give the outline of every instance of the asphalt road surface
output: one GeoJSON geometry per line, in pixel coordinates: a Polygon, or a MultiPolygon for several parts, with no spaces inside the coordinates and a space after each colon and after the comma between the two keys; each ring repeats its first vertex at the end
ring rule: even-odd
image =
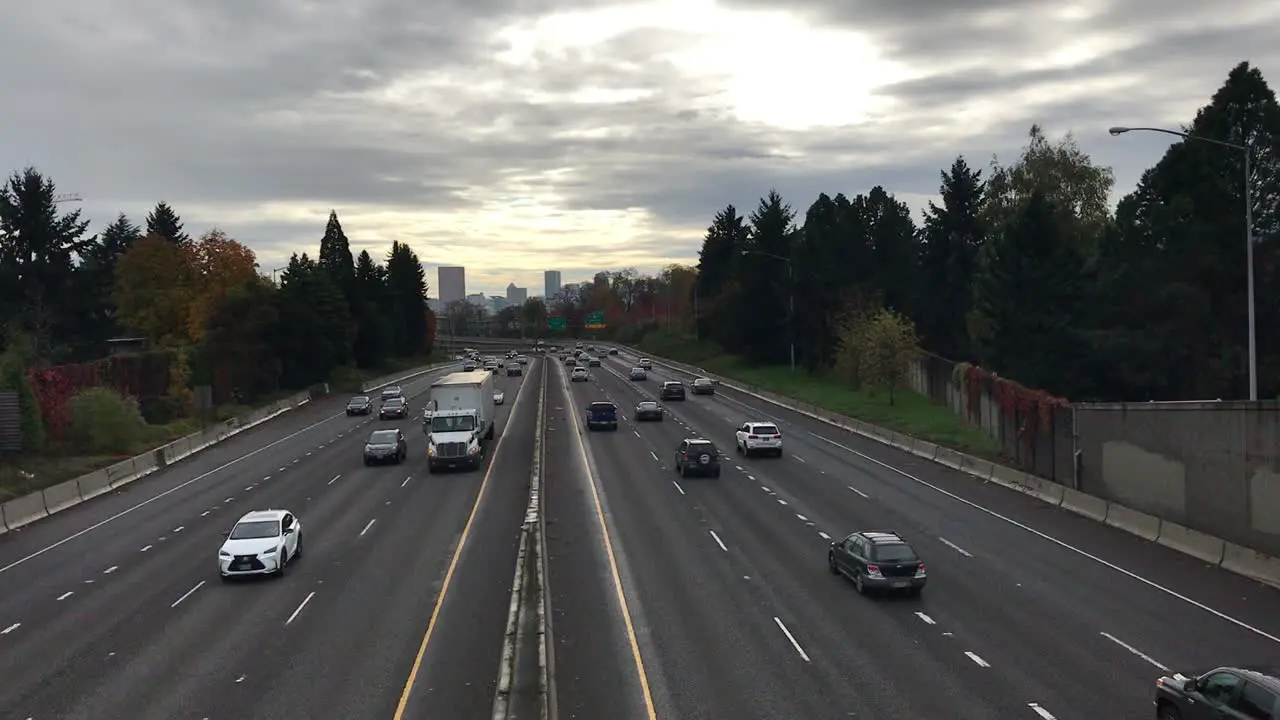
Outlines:
{"type": "Polygon", "coordinates": [[[425,391],[434,375],[406,385],[412,419],[393,423],[343,415],[344,398],[309,404],[104,498],[97,499],[0,539],[0,715],[7,718],[61,719],[434,718],[488,717],[492,702],[519,528],[525,505],[539,378],[536,370],[526,378],[497,378],[507,402],[498,412],[499,439],[483,472],[427,474],[419,419],[425,391]],[[214,563],[221,536],[244,511],[269,507],[291,509],[303,521],[306,552],[281,579],[221,583],[214,563]],[[410,459],[400,466],[363,467],[361,446],[372,429],[400,426],[409,440],[410,459]],[[436,607],[447,574],[449,589],[436,607]],[[423,637],[434,617],[430,643],[423,637]]]}
{"type": "MultiPolygon", "coordinates": [[[[568,506],[581,486],[598,488],[607,531],[597,531],[595,561],[581,548],[549,548],[557,649],[557,687],[562,718],[968,718],[1080,719],[1150,717],[1154,678],[1166,670],[1272,660],[1280,649],[1280,592],[1118,531],[730,390],[670,403],[664,423],[629,421],[636,402],[654,397],[661,380],[690,378],[652,371],[645,383],[624,379],[635,358],[621,356],[591,370],[591,381],[570,384],[578,428],[587,402],[609,399],[620,406],[624,420],[617,432],[583,432],[589,459],[575,462],[571,449],[558,452],[561,472],[548,472],[548,521],[555,517],[558,479],[568,506]],[[859,597],[848,581],[827,573],[827,543],[858,529],[896,529],[916,544],[929,568],[930,583],[920,600],[859,597]],[[724,455],[721,479],[679,478],[672,465],[676,446],[686,436],[715,440],[724,455]],[[744,420],[778,421],[787,444],[784,458],[745,459],[735,454],[733,430],[744,420]],[[562,594],[556,573],[578,575],[594,594],[590,602],[562,594]],[[612,562],[620,568],[621,601],[613,596],[612,562]],[[595,687],[641,688],[608,695],[595,687]],[[631,627],[617,617],[625,600],[631,627]],[[625,649],[634,634],[639,652],[625,649]]],[[[594,526],[579,518],[584,540],[594,526]]]]}

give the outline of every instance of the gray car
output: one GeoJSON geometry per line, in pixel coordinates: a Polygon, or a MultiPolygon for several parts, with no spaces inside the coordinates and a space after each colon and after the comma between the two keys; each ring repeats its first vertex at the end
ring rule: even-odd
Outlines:
{"type": "Polygon", "coordinates": [[[926,566],[913,547],[898,533],[890,531],[865,531],[853,533],[841,540],[833,541],[829,547],[828,561],[830,573],[850,577],[860,595],[871,591],[900,591],[914,596],[920,594],[927,582],[926,566]]]}
{"type": "Polygon", "coordinates": [[[634,411],[634,420],[638,422],[650,420],[661,422],[664,418],[664,412],[661,406],[657,402],[649,401],[643,401],[638,404],[634,411]]]}
{"type": "Polygon", "coordinates": [[[374,430],[367,441],[364,450],[364,464],[367,466],[384,463],[399,464],[407,458],[407,442],[405,437],[399,429],[374,430]]]}

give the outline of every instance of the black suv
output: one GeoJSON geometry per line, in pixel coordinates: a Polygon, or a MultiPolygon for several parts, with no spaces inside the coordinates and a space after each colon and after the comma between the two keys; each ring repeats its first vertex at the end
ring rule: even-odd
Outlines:
{"type": "Polygon", "coordinates": [[[660,400],[686,400],[686,395],[685,388],[683,384],[677,381],[668,381],[663,383],[660,392],[660,400]]]}
{"type": "Polygon", "coordinates": [[[383,420],[390,419],[403,419],[408,417],[408,405],[403,397],[394,397],[384,401],[379,411],[379,419],[383,420]]]}
{"type": "Polygon", "coordinates": [[[1248,667],[1221,667],[1195,677],[1187,677],[1180,674],[1158,678],[1156,685],[1155,702],[1158,717],[1162,720],[1210,718],[1245,718],[1265,720],[1280,720],[1280,669],[1272,666],[1252,666],[1248,667]]]}
{"type": "Polygon", "coordinates": [[[925,565],[915,550],[902,536],[895,532],[864,531],[853,533],[841,540],[832,541],[827,558],[831,574],[843,575],[853,580],[858,592],[863,595],[872,590],[899,590],[914,596],[920,595],[928,580],[925,565]]]}
{"type": "Polygon", "coordinates": [[[713,395],[715,391],[715,387],[714,383],[710,378],[700,377],[693,381],[692,386],[692,393],[696,395],[713,395]]]}
{"type": "Polygon", "coordinates": [[[710,440],[689,438],[682,441],[675,454],[675,468],[682,478],[695,474],[719,478],[721,473],[718,449],[710,440]]]}

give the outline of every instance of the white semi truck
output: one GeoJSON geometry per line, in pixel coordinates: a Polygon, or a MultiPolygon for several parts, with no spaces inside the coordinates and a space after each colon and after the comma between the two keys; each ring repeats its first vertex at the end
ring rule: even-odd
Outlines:
{"type": "Polygon", "coordinates": [[[428,441],[428,470],[432,472],[443,468],[462,467],[477,469],[483,465],[486,441],[494,438],[496,409],[494,398],[494,377],[491,372],[477,371],[453,373],[435,381],[430,388],[428,402],[429,420],[424,420],[423,429],[428,441]]]}

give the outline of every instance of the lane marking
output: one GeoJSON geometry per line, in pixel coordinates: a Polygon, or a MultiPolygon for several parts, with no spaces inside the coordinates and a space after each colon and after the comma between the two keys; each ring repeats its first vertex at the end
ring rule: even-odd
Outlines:
{"type": "Polygon", "coordinates": [[[339,474],[333,477],[327,484],[330,485],[334,484],[337,480],[341,478],[342,476],[343,475],[339,474]]]}
{"type": "Polygon", "coordinates": [[[270,475],[266,475],[265,477],[264,475],[263,481],[267,481],[271,479],[273,477],[270,475]]]}
{"type": "Polygon", "coordinates": [[[809,522],[809,519],[805,516],[801,514],[797,513],[796,516],[798,519],[804,522],[809,522]]]}
{"type": "Polygon", "coordinates": [[[976,654],[970,651],[966,651],[965,655],[976,664],[981,667],[988,668],[991,666],[985,660],[976,654]]]}
{"type": "Polygon", "coordinates": [[[852,486],[847,486],[847,489],[855,493],[864,498],[870,498],[867,494],[860,490],[852,486]]]}
{"type": "Polygon", "coordinates": [[[687,494],[678,482],[672,480],[672,483],[680,493],[682,496],[687,494]]]}
{"type": "Polygon", "coordinates": [[[753,481],[757,481],[757,479],[754,475],[748,474],[746,475],[747,479],[753,481]]]}
{"type": "Polygon", "coordinates": [[[633,430],[633,435],[634,433],[637,438],[641,438],[642,437],[637,430],[633,430]]]}
{"type": "Polygon", "coordinates": [[[117,566],[111,566],[103,571],[103,575],[108,575],[115,572],[120,568],[117,566]]]}
{"type": "Polygon", "coordinates": [[[927,624],[932,625],[936,625],[937,623],[931,617],[926,614],[918,611],[913,613],[920,619],[927,624]]]}
{"type": "Polygon", "coordinates": [[[660,463],[661,462],[657,455],[652,451],[650,451],[651,456],[652,456],[655,461],[660,463]]]}
{"type": "Polygon", "coordinates": [[[821,531],[817,534],[825,540],[831,540],[831,536],[825,532],[821,531]]]}
{"type": "Polygon", "coordinates": [[[211,510],[206,510],[200,514],[200,517],[204,517],[210,514],[211,510]]]}
{"type": "Polygon", "coordinates": [[[1036,703],[1028,703],[1028,707],[1031,709],[1044,720],[1056,720],[1055,716],[1045,709],[1036,703]]]}
{"type": "Polygon", "coordinates": [[[714,530],[708,530],[708,531],[714,540],[724,552],[728,553],[728,549],[721,539],[714,530]]]}
{"type": "Polygon", "coordinates": [[[401,488],[404,488],[409,483],[413,476],[409,476],[405,478],[405,479],[400,485],[401,488]]]}
{"type": "Polygon", "coordinates": [[[787,501],[780,498],[777,498],[777,502],[781,505],[785,506],[789,504],[787,501]]]}
{"type": "Polygon", "coordinates": [[[304,599],[301,603],[288,618],[285,623],[286,626],[292,623],[307,605],[315,595],[315,591],[311,591],[304,599]]]}
{"type": "Polygon", "coordinates": [[[284,472],[288,470],[288,468],[286,467],[280,467],[279,469],[278,467],[278,472],[284,472]]]}
{"type": "Polygon", "coordinates": [[[792,454],[791,457],[798,461],[802,463],[807,463],[807,460],[800,456],[792,454]]]}
{"type": "Polygon", "coordinates": [[[11,633],[21,627],[21,623],[15,623],[0,631],[0,635],[6,635],[11,633]]]}
{"type": "Polygon", "coordinates": [[[777,625],[785,635],[799,655],[805,662],[811,662],[810,658],[780,618],[775,616],[773,619],[777,625]]]}
{"type": "Polygon", "coordinates": [[[143,553],[147,552],[154,547],[152,546],[154,545],[147,545],[143,547],[142,547],[139,552],[143,552],[143,553]]]}
{"type": "Polygon", "coordinates": [[[366,525],[360,532],[358,537],[363,537],[371,528],[376,522],[376,518],[370,520],[366,525]]]}
{"type": "Polygon", "coordinates": [[[972,554],[952,542],[943,537],[939,536],[939,540],[945,545],[965,556],[972,558],[972,554]]]}
{"type": "Polygon", "coordinates": [[[171,532],[177,533],[182,532],[185,528],[185,526],[178,526],[171,532]]]}
{"type": "Polygon", "coordinates": [[[69,591],[64,593],[56,598],[57,601],[62,601],[74,595],[74,591],[69,591]]]}
{"type": "Polygon", "coordinates": [[[234,497],[229,497],[224,500],[224,503],[229,503],[233,501],[234,499],[234,497]]]}
{"type": "MultiPolygon", "coordinates": [[[[394,715],[392,720],[403,720],[428,647],[439,619],[440,614],[460,558],[469,538],[471,529],[483,500],[503,443],[507,436],[506,431],[516,415],[518,406],[526,396],[525,388],[534,387],[533,383],[527,384],[521,383],[506,424],[494,447],[492,458],[481,482],[476,496],[449,563],[418,650],[403,687],[394,715]]],[[[543,377],[545,383],[545,371],[543,377]]]]}
{"type": "Polygon", "coordinates": [[[202,580],[171,604],[171,608],[176,608],[181,603],[197,591],[206,584],[206,581],[202,580]]]}
{"type": "Polygon", "coordinates": [[[853,454],[987,515],[1013,526],[1132,579],[1151,588],[1199,609],[1229,623],[1280,645],[1280,637],[1272,634],[1144,577],[1055,537],[958,495],[897,468],[816,433],[809,433],[814,437],[853,454]]]}
{"type": "Polygon", "coordinates": [[[1100,635],[1155,667],[1163,672],[1169,672],[1169,668],[1141,651],[1107,632],[1101,632],[1100,635]]]}

